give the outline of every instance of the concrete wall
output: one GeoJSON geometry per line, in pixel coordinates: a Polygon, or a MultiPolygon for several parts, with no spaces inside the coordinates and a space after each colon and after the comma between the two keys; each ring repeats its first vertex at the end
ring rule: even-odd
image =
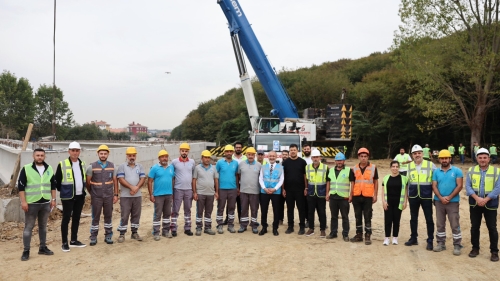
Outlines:
{"type": "Polygon", "coordinates": [[[21,151],[18,149],[16,149],[6,146],[0,144],[0,180],[5,184],[9,182],[14,168],[14,165],[17,159],[18,153],[21,151]]]}

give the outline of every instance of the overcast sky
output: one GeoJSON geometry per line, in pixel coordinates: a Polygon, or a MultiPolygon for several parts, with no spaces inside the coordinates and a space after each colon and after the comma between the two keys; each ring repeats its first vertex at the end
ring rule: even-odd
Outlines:
{"type": "MultiPolygon", "coordinates": [[[[57,2],[56,53],[56,85],[62,89],[77,122],[81,124],[95,120],[104,120],[114,128],[122,128],[135,121],[154,129],[170,129],[180,124],[186,115],[201,102],[215,98],[231,88],[239,87],[239,78],[225,17],[216,0],[197,0],[185,1],[163,0],[128,1],[109,0],[61,1],[57,2]]],[[[377,51],[385,51],[391,46],[394,32],[400,22],[398,15],[399,0],[355,0],[239,0],[240,4],[271,63],[277,69],[294,69],[344,58],[356,59],[377,51]]],[[[0,0],[0,70],[7,70],[28,79],[35,91],[42,84],[52,84],[53,42],[53,0],[0,0]]]]}

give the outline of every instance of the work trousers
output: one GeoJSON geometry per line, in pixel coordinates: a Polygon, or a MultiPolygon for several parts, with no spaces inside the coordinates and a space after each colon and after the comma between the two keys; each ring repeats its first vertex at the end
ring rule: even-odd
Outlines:
{"type": "Polygon", "coordinates": [[[218,226],[223,224],[223,218],[224,220],[223,212],[227,204],[228,226],[230,227],[234,227],[234,223],[235,215],[234,215],[237,193],[237,189],[219,189],[219,195],[217,213],[216,220],[218,226]]]}
{"type": "Polygon", "coordinates": [[[498,252],[498,242],[497,219],[497,210],[490,210],[483,207],[476,206],[474,207],[470,206],[471,233],[471,243],[473,248],[480,249],[480,229],[482,217],[484,217],[489,234],[490,244],[490,253],[498,252]]]}
{"type": "Polygon", "coordinates": [[[267,216],[268,218],[269,203],[271,200],[273,211],[273,221],[272,225],[273,229],[278,229],[279,225],[279,214],[280,204],[281,206],[280,200],[281,194],[272,194],[260,193],[259,198],[261,210],[261,221],[263,229],[268,227],[267,216]]]}
{"type": "Polygon", "coordinates": [[[48,201],[47,203],[37,204],[28,204],[28,210],[25,214],[25,226],[23,232],[23,237],[24,251],[30,251],[30,246],[33,227],[34,229],[35,222],[38,218],[38,231],[40,243],[40,248],[45,247],[46,245],[47,224],[50,213],[50,204],[48,201]]]}
{"type": "Polygon", "coordinates": [[[364,227],[366,234],[372,234],[371,222],[372,216],[372,211],[373,197],[356,196],[352,196],[352,202],[355,214],[356,224],[356,234],[363,234],[363,216],[364,218],[365,222],[364,227]]]}
{"type": "Polygon", "coordinates": [[[326,229],[326,201],[325,197],[312,196],[308,196],[307,198],[308,204],[308,217],[309,229],[314,229],[315,225],[314,226],[314,221],[315,211],[317,211],[319,219],[320,225],[320,230],[323,231],[326,229]]]}
{"type": "Polygon", "coordinates": [[[171,224],[172,222],[172,231],[176,233],[178,226],[177,222],[179,215],[179,211],[183,202],[184,208],[184,218],[185,222],[184,226],[184,230],[191,230],[191,211],[193,196],[193,191],[190,189],[174,189],[174,193],[172,213],[171,224]]]}
{"type": "Polygon", "coordinates": [[[391,228],[392,230],[392,237],[398,237],[400,226],[400,222],[401,218],[402,210],[399,209],[399,197],[397,200],[391,201],[389,199],[388,204],[387,210],[384,210],[384,217],[385,233],[385,237],[390,237],[391,235],[391,228]]]}
{"type": "Polygon", "coordinates": [[[63,215],[61,223],[61,234],[63,243],[68,243],[68,226],[71,218],[71,241],[76,241],[77,239],[82,209],[85,202],[85,198],[84,195],[75,195],[72,199],[62,200],[63,211],[63,215]]]}
{"type": "MultiPolygon", "coordinates": [[[[241,218],[242,208],[240,195],[237,195],[236,200],[236,208],[238,216],[239,221],[241,224],[241,218]]],[[[228,221],[228,209],[226,206],[226,216],[225,220],[228,221]]]]}
{"type": "Polygon", "coordinates": [[[153,228],[153,235],[160,235],[160,225],[162,229],[162,234],[167,234],[170,229],[170,221],[172,209],[172,195],[163,195],[159,196],[154,196],[155,201],[154,204],[153,228]]]}
{"type": "Polygon", "coordinates": [[[350,205],[347,199],[334,199],[330,198],[329,203],[331,215],[331,223],[330,227],[332,233],[337,234],[338,230],[338,220],[339,210],[341,215],[342,221],[342,236],[347,238],[350,229],[349,220],[349,215],[350,205]]]}
{"type": "Polygon", "coordinates": [[[121,217],[120,224],[117,229],[120,233],[120,235],[124,235],[127,231],[128,223],[130,217],[131,229],[132,233],[136,233],[140,225],[140,219],[142,206],[142,197],[121,197],[120,199],[121,217]]]}
{"type": "Polygon", "coordinates": [[[204,224],[205,229],[211,229],[212,220],[211,217],[214,205],[214,195],[206,195],[198,194],[197,206],[197,210],[196,225],[197,229],[202,229],[204,224]]]}
{"type": "Polygon", "coordinates": [[[295,189],[287,188],[286,191],[287,217],[288,225],[289,229],[294,227],[294,214],[295,204],[297,208],[299,216],[299,228],[305,228],[305,220],[307,212],[305,202],[306,202],[304,194],[304,187],[299,187],[295,189]]]}
{"type": "Polygon", "coordinates": [[[91,200],[92,222],[90,230],[90,238],[95,240],[98,234],[101,212],[103,213],[104,217],[104,223],[105,237],[112,237],[113,232],[112,231],[112,225],[113,203],[113,197],[109,196],[110,197],[102,197],[92,196],[91,200]]]}
{"type": "Polygon", "coordinates": [[[240,223],[241,227],[246,228],[249,224],[249,206],[251,213],[251,222],[250,226],[253,228],[257,228],[259,225],[257,221],[257,218],[259,206],[259,194],[240,193],[241,207],[241,212],[240,223]]]}
{"type": "Polygon", "coordinates": [[[460,221],[459,210],[459,202],[451,202],[447,204],[444,204],[439,201],[434,201],[436,209],[436,227],[437,225],[436,239],[438,243],[445,244],[446,240],[446,226],[445,228],[446,220],[447,215],[450,223],[450,227],[452,228],[453,241],[453,245],[461,245],[462,236],[461,233],[459,219],[460,221]]]}
{"type": "Polygon", "coordinates": [[[413,198],[409,198],[410,215],[411,217],[410,222],[411,234],[411,238],[416,240],[418,236],[418,222],[419,210],[421,206],[422,208],[426,222],[427,232],[427,242],[432,242],[434,238],[434,232],[433,209],[433,199],[422,199],[418,197],[413,198]]]}

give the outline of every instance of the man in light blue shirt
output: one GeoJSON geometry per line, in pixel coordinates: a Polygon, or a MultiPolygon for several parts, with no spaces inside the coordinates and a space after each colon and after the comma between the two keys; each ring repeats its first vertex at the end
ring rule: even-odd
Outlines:
{"type": "Polygon", "coordinates": [[[228,223],[228,231],[231,233],[235,233],[234,225],[236,197],[239,193],[238,161],[231,159],[235,148],[231,145],[226,145],[224,151],[224,157],[217,162],[216,166],[216,170],[219,175],[219,197],[216,220],[217,222],[217,231],[219,234],[223,234],[223,213],[227,203],[228,223]]]}

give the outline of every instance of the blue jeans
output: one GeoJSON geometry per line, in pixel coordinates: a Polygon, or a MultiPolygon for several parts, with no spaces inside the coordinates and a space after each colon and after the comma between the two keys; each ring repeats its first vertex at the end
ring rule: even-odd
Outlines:
{"type": "Polygon", "coordinates": [[[23,237],[24,251],[30,251],[30,244],[32,235],[32,231],[34,227],[36,219],[38,218],[38,229],[40,244],[40,248],[45,247],[46,245],[47,224],[50,213],[50,202],[38,204],[28,204],[28,210],[25,214],[25,227],[23,233],[23,237]]]}
{"type": "Polygon", "coordinates": [[[460,160],[463,165],[465,161],[465,155],[463,154],[458,155],[460,156],[460,160]]]}

